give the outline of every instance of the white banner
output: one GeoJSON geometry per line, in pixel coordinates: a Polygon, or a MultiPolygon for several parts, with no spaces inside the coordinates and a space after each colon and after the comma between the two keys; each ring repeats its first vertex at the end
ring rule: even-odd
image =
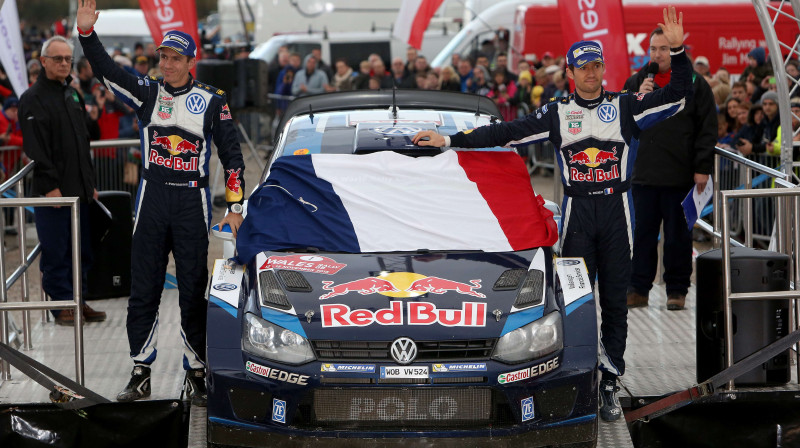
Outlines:
{"type": "Polygon", "coordinates": [[[21,96],[28,86],[28,80],[26,64],[21,37],[16,0],[4,0],[0,9],[0,60],[17,97],[21,96]]]}

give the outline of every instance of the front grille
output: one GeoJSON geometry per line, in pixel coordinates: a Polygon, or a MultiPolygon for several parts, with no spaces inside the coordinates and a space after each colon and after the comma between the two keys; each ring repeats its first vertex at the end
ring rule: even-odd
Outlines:
{"type": "Polygon", "coordinates": [[[455,388],[444,387],[428,388],[333,388],[317,389],[307,395],[300,404],[300,414],[296,422],[302,427],[315,427],[357,430],[372,430],[386,428],[397,430],[411,430],[429,428],[445,429],[452,428],[501,427],[513,425],[513,418],[509,405],[502,395],[487,387],[462,387],[455,388]]]}
{"type": "MultiPolygon", "coordinates": [[[[497,340],[493,339],[483,339],[435,341],[414,341],[417,346],[418,352],[415,362],[448,362],[478,360],[484,360],[489,358],[497,340]]],[[[318,360],[325,362],[330,361],[379,361],[394,362],[390,355],[390,345],[392,341],[342,341],[316,340],[311,342],[318,360]]]]}

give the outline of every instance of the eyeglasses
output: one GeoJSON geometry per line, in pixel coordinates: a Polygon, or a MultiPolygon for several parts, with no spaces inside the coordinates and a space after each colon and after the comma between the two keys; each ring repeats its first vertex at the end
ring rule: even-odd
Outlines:
{"type": "Polygon", "coordinates": [[[71,65],[73,58],[72,56],[44,56],[45,58],[49,58],[53,60],[55,62],[59,64],[65,62],[71,65]]]}

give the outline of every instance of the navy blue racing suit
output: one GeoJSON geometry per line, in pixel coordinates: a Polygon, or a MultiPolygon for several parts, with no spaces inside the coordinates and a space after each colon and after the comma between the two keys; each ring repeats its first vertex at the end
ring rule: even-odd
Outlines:
{"type": "Polygon", "coordinates": [[[136,364],[149,365],[155,360],[158,329],[158,312],[170,250],[175,258],[181,316],[181,336],[184,343],[184,368],[195,369],[205,367],[206,304],[204,296],[208,275],[207,267],[208,235],[212,210],[209,186],[209,164],[212,138],[218,149],[218,154],[225,171],[227,203],[243,203],[244,167],[236,130],[223,92],[192,79],[183,87],[175,88],[154,77],[136,77],[118,67],[107,54],[96,34],[92,33],[79,39],[96,76],[121,99],[135,110],[139,121],[143,172],[136,199],[136,215],[133,232],[131,293],[128,306],[127,327],[131,358],[136,364]]]}
{"type": "Polygon", "coordinates": [[[481,147],[525,145],[549,139],[558,150],[556,156],[565,194],[562,205],[562,254],[567,257],[584,257],[592,285],[597,277],[602,321],[599,354],[600,369],[604,376],[620,376],[625,372],[624,355],[627,333],[627,317],[626,294],[630,279],[634,212],[630,184],[641,131],[681,111],[692,95],[691,63],[683,50],[672,55],[673,79],[666,87],[647,94],[603,91],[595,100],[586,100],[574,94],[545,105],[526,116],[510,122],[499,123],[452,135],[446,143],[454,147],[481,147]]]}

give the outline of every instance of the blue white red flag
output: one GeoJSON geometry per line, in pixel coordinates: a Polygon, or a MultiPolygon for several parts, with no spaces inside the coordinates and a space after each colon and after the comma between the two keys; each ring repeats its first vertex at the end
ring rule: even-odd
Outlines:
{"type": "Polygon", "coordinates": [[[358,253],[429,250],[480,250],[488,252],[503,252],[553,245],[558,239],[557,227],[542,198],[534,193],[527,170],[521,158],[513,152],[463,151],[447,151],[434,157],[410,157],[392,152],[379,152],[367,155],[347,155],[321,154],[281,157],[272,165],[268,178],[249,198],[246,217],[238,232],[237,249],[239,262],[246,263],[261,251],[313,247],[323,251],[358,253]]]}

